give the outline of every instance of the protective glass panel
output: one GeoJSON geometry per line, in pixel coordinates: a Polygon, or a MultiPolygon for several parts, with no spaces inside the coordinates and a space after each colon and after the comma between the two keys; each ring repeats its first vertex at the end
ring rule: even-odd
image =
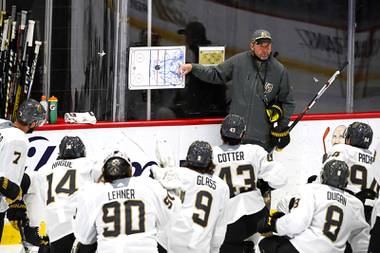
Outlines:
{"type": "Polygon", "coordinates": [[[355,58],[355,74],[354,97],[354,112],[379,111],[380,109],[380,32],[380,17],[377,10],[380,8],[380,1],[374,1],[366,0],[364,1],[357,1],[356,10],[356,21],[355,58]]]}
{"type": "MultiPolygon", "coordinates": [[[[147,0],[84,0],[78,1],[60,0],[53,1],[50,94],[58,97],[58,114],[62,117],[65,112],[80,112],[93,111],[98,120],[143,120],[147,118],[147,105],[150,100],[151,119],[195,118],[206,117],[221,117],[227,113],[231,95],[228,83],[216,85],[207,83],[196,78],[190,74],[186,76],[186,85],[184,89],[139,90],[128,90],[129,47],[147,46],[147,30],[148,4],[147,0]]],[[[288,68],[290,80],[293,85],[296,102],[295,113],[299,113],[347,58],[348,1],[330,0],[302,1],[253,1],[195,0],[191,1],[179,0],[153,0],[152,5],[152,46],[186,46],[186,62],[199,62],[199,46],[220,46],[225,48],[225,59],[249,49],[249,44],[253,31],[262,28],[270,30],[273,40],[273,54],[288,68]]],[[[379,76],[379,16],[376,12],[380,4],[376,1],[356,1],[355,66],[354,111],[378,111],[380,91],[379,76]]],[[[345,70],[334,82],[308,113],[322,113],[345,112],[346,106],[347,78],[345,70]]],[[[40,21],[40,27],[44,27],[45,1],[16,1],[19,9],[31,9],[34,17],[40,21]]],[[[42,45],[30,96],[38,100],[42,94],[43,70],[43,47],[42,45]]],[[[43,36],[44,29],[39,29],[43,36]]]]}

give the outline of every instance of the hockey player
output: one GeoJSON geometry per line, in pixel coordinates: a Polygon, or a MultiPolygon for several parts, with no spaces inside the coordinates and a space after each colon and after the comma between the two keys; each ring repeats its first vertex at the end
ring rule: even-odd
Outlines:
{"type": "Polygon", "coordinates": [[[86,156],[86,150],[85,146],[80,138],[76,136],[64,136],[60,143],[58,156],[56,160],[45,165],[38,171],[37,178],[37,184],[39,188],[39,193],[43,204],[43,208],[45,212],[44,219],[46,223],[46,227],[50,242],[50,253],[63,252],[70,252],[75,239],[71,222],[74,215],[76,206],[75,199],[76,195],[75,192],[79,189],[90,183],[95,183],[96,179],[96,171],[93,165],[86,156]]]}
{"type": "MultiPolygon", "coordinates": [[[[369,148],[371,144],[373,136],[373,131],[369,125],[361,122],[354,122],[348,126],[345,135],[345,144],[338,144],[334,145],[329,153],[329,159],[337,159],[345,161],[349,168],[350,173],[349,174],[347,189],[354,193],[364,203],[366,203],[366,199],[374,199],[379,191],[379,186],[375,179],[376,168],[374,166],[375,156],[375,152],[369,148]]],[[[365,210],[367,221],[369,221],[371,214],[372,206],[369,204],[365,206],[365,210]]]]}
{"type": "MultiPolygon", "coordinates": [[[[380,251],[380,200],[378,199],[377,198],[375,206],[372,213],[371,224],[371,229],[370,233],[371,237],[370,240],[369,253],[379,253],[380,251]]],[[[378,156],[378,154],[376,160],[375,158],[374,166],[376,169],[375,174],[375,178],[378,184],[380,183],[380,160],[378,156]]],[[[380,143],[379,143],[376,148],[376,153],[380,152],[380,143]]]]}
{"type": "Polygon", "coordinates": [[[209,143],[202,141],[195,141],[190,146],[188,150],[184,167],[178,167],[178,176],[183,184],[182,188],[181,197],[182,203],[180,211],[175,213],[168,234],[168,253],[214,253],[219,252],[220,247],[224,239],[227,225],[225,214],[229,195],[229,190],[227,184],[216,175],[213,175],[214,166],[212,162],[212,149],[209,143]]]}
{"type": "Polygon", "coordinates": [[[256,233],[256,225],[258,221],[268,215],[268,210],[265,206],[264,200],[257,186],[258,179],[261,179],[268,183],[271,188],[278,188],[282,186],[286,183],[286,178],[282,170],[282,166],[271,159],[266,151],[260,145],[245,144],[241,144],[243,138],[246,130],[246,125],[244,120],[241,116],[233,114],[228,114],[225,118],[221,126],[220,132],[223,143],[222,145],[213,147],[213,161],[215,165],[215,174],[226,181],[230,189],[230,194],[229,207],[227,211],[228,217],[228,224],[226,237],[220,251],[221,253],[234,252],[243,252],[244,240],[256,233]]]}
{"type": "Polygon", "coordinates": [[[370,237],[369,253],[379,253],[380,251],[380,200],[378,199],[377,198],[376,204],[373,210],[371,222],[371,229],[370,233],[371,239],[370,237]]]}
{"type": "Polygon", "coordinates": [[[175,197],[170,195],[157,181],[149,177],[132,177],[132,171],[131,162],[127,156],[121,152],[115,151],[105,160],[102,171],[102,181],[96,184],[86,186],[83,190],[79,191],[77,211],[73,224],[75,237],[82,245],[91,245],[97,242],[97,251],[103,253],[126,252],[143,253],[158,252],[156,238],[157,228],[163,226],[168,223],[170,217],[175,210],[179,202],[175,197]]]}
{"type": "Polygon", "coordinates": [[[331,158],[342,160],[346,162],[349,168],[350,172],[347,188],[355,193],[365,189],[369,189],[378,192],[378,187],[374,178],[374,172],[373,164],[375,160],[374,151],[370,150],[369,148],[372,142],[373,134],[372,128],[368,124],[360,122],[354,122],[346,129],[345,138],[345,144],[338,144],[334,145],[329,153],[331,158]]]}
{"type": "Polygon", "coordinates": [[[345,162],[333,159],[326,162],[321,172],[321,184],[307,184],[302,187],[289,213],[285,215],[277,213],[270,219],[262,219],[258,224],[258,231],[262,233],[275,232],[280,236],[267,237],[260,241],[259,245],[261,252],[270,253],[319,253],[323,252],[336,253],[344,253],[347,240],[350,244],[354,252],[367,253],[369,242],[369,226],[365,219],[363,206],[359,199],[344,190],[347,183],[349,172],[348,167],[345,162]]]}
{"type": "Polygon", "coordinates": [[[29,143],[26,133],[31,133],[34,129],[43,124],[46,112],[39,102],[32,99],[28,99],[22,103],[17,114],[16,120],[13,124],[9,121],[3,120],[0,119],[0,196],[3,196],[0,199],[0,239],[1,239],[4,223],[5,212],[7,211],[7,217],[13,224],[13,221],[23,221],[26,216],[26,211],[24,202],[22,200],[22,196],[27,190],[31,181],[24,172],[24,166],[29,143]],[[23,190],[19,187],[23,185],[23,190]]]}

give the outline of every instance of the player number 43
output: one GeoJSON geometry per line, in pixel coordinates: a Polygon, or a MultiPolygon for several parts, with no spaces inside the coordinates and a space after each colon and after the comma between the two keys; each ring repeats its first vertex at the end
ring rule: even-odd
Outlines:
{"type": "Polygon", "coordinates": [[[230,193],[232,197],[233,196],[239,193],[251,191],[256,189],[254,169],[252,165],[246,164],[248,165],[239,165],[236,169],[236,173],[232,173],[231,170],[235,169],[235,167],[225,167],[221,168],[219,175],[219,177],[223,179],[226,182],[230,189],[230,193]],[[233,181],[233,174],[240,175],[245,175],[244,182],[244,186],[238,188],[234,186],[233,181]]]}

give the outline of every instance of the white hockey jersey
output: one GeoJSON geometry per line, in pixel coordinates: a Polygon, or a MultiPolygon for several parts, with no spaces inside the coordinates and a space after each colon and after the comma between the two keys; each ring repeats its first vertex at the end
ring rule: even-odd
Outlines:
{"type": "Polygon", "coordinates": [[[169,222],[169,218],[177,208],[179,203],[178,199],[170,195],[161,186],[158,182],[148,177],[133,177],[116,180],[113,184],[107,183],[100,183],[89,185],[78,192],[78,203],[76,216],[73,221],[75,237],[82,243],[87,244],[98,242],[98,252],[107,253],[125,253],[129,252],[138,253],[147,253],[158,252],[156,237],[158,227],[164,227],[169,222]]]}
{"type": "Polygon", "coordinates": [[[256,185],[259,178],[268,182],[271,187],[278,188],[286,184],[286,177],[282,165],[274,161],[268,157],[268,153],[259,145],[245,144],[231,146],[227,145],[213,146],[213,162],[216,166],[214,174],[225,180],[230,189],[231,199],[229,200],[228,219],[229,224],[234,222],[243,216],[259,212],[265,205],[263,198],[259,189],[257,189],[256,185]]]}
{"type": "MultiPolygon", "coordinates": [[[[25,169],[25,163],[29,142],[24,132],[17,128],[12,126],[11,122],[6,120],[0,119],[0,177],[4,177],[10,180],[15,184],[20,185],[25,169]]],[[[0,212],[4,212],[9,208],[5,200],[5,197],[1,197],[0,202],[0,212]]]]}
{"type": "MultiPolygon", "coordinates": [[[[380,142],[375,149],[377,154],[374,164],[375,171],[375,175],[374,176],[377,183],[378,184],[380,184],[380,155],[379,157],[380,151],[380,142]]],[[[374,208],[372,212],[371,225],[371,227],[373,227],[375,223],[377,217],[380,217],[380,199],[376,199],[375,201],[374,208]]]]}
{"type": "Polygon", "coordinates": [[[376,168],[374,167],[375,157],[375,152],[371,150],[358,148],[350,145],[344,144],[335,144],[329,153],[329,157],[328,160],[333,159],[338,159],[346,162],[350,170],[350,174],[348,183],[347,188],[353,192],[356,193],[364,189],[370,189],[378,193],[379,191],[379,185],[375,179],[376,168]]]}
{"type": "Polygon", "coordinates": [[[178,167],[178,174],[183,186],[181,197],[182,203],[181,210],[174,214],[168,234],[168,247],[167,249],[169,253],[202,253],[219,252],[219,249],[224,240],[227,227],[227,221],[225,215],[227,204],[229,197],[229,190],[227,184],[216,175],[202,174],[188,168],[178,167]]]}
{"type": "Polygon", "coordinates": [[[46,223],[47,233],[51,242],[53,242],[73,232],[72,223],[72,219],[75,214],[76,203],[76,191],[87,184],[94,183],[97,179],[99,169],[94,168],[94,163],[86,157],[81,158],[64,160],[56,160],[47,164],[41,168],[33,179],[37,181],[38,192],[43,205],[44,213],[43,217],[46,223]]]}
{"type": "Polygon", "coordinates": [[[376,199],[374,205],[371,216],[370,225],[371,225],[371,229],[373,228],[376,222],[376,219],[379,218],[380,218],[380,199],[376,199]]]}
{"type": "Polygon", "coordinates": [[[299,194],[296,198],[295,204],[289,213],[277,220],[276,228],[279,235],[286,235],[293,238],[289,240],[300,253],[319,253],[323,252],[336,253],[343,253],[345,249],[348,240],[353,248],[353,252],[359,253],[363,253],[367,252],[369,243],[369,226],[365,219],[364,212],[364,208],[360,200],[348,193],[339,189],[322,184],[308,184],[300,188],[299,194]]]}

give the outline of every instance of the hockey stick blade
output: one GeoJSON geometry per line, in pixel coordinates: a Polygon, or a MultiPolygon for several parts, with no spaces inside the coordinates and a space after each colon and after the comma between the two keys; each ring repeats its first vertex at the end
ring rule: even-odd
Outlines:
{"type": "Polygon", "coordinates": [[[338,71],[341,73],[348,64],[350,62],[346,61],[342,64],[342,65],[340,69],[338,71]]]}
{"type": "Polygon", "coordinates": [[[330,127],[327,127],[323,135],[322,140],[323,142],[324,154],[328,153],[326,151],[326,147],[325,140],[330,131],[330,127]]]}
{"type": "Polygon", "coordinates": [[[327,136],[330,131],[330,129],[331,128],[327,127],[323,135],[322,140],[323,143],[324,153],[322,158],[322,162],[325,162],[326,161],[328,156],[327,154],[325,140],[327,136]]]}
{"type": "Polygon", "coordinates": [[[28,248],[26,244],[26,238],[24,232],[24,230],[20,221],[17,221],[17,227],[18,227],[21,239],[21,243],[23,247],[25,252],[28,252],[28,248]]]}

